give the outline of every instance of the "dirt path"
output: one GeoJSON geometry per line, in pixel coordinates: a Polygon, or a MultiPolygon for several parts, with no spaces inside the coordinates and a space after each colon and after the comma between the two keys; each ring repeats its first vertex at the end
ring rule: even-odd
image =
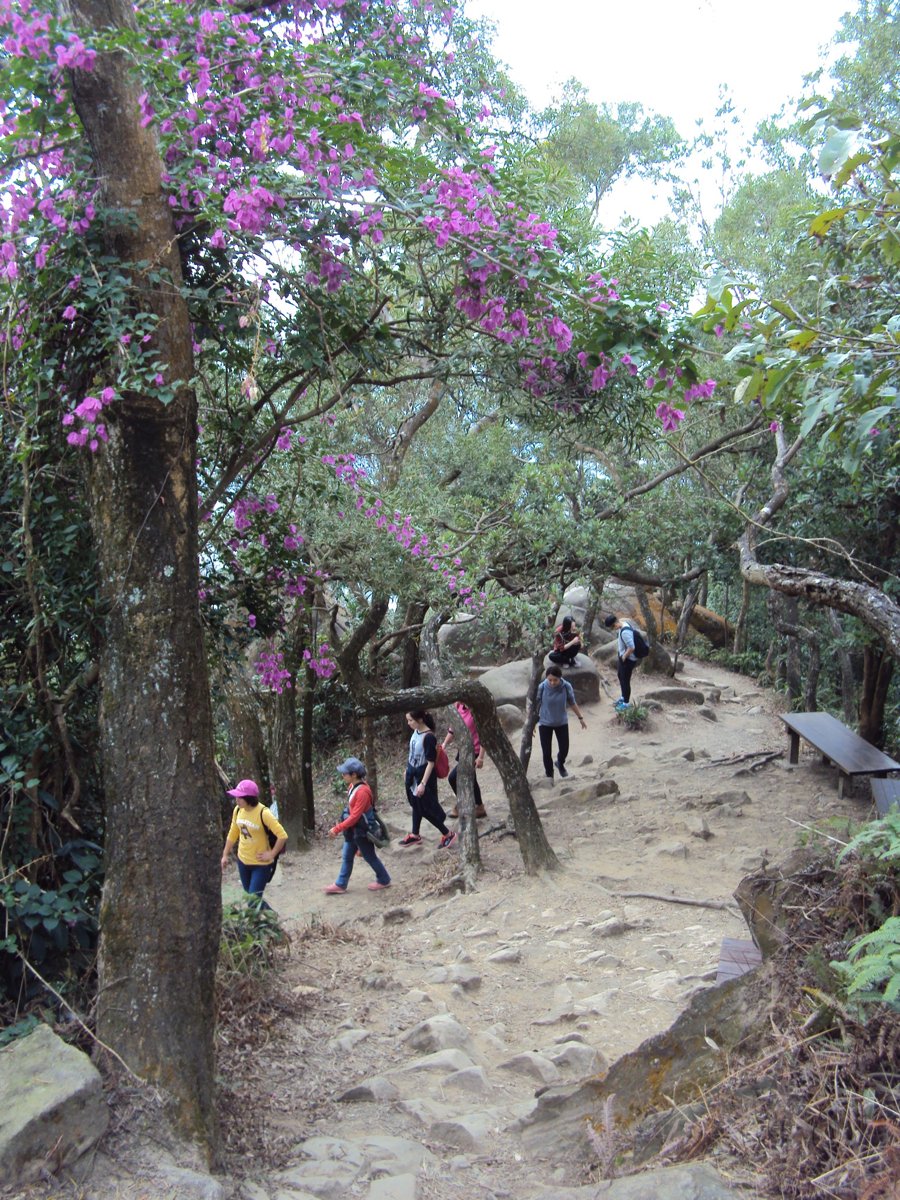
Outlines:
{"type": "MultiPolygon", "coordinates": [[[[331,1195],[329,1180],[345,1195],[426,1200],[455,1197],[548,1195],[544,1187],[586,1183],[585,1163],[528,1162],[515,1127],[533,1104],[535,1090],[553,1081],[582,1079],[671,1023],[697,987],[712,986],[722,937],[748,937],[736,908],[691,906],[622,894],[648,892],[727,905],[739,880],[765,860],[778,861],[797,841],[803,827],[836,815],[865,816],[864,799],[838,800],[833,776],[809,755],[789,770],[785,754],[754,773],[747,762],[715,762],[753,751],[785,751],[786,741],[772,695],[722,668],[689,662],[679,682],[716,698],[712,705],[666,705],[640,734],[627,732],[606,701],[587,707],[587,731],[572,725],[571,778],[548,786],[537,754],[529,768],[542,817],[564,869],[552,876],[526,877],[513,839],[491,835],[482,839],[484,873],[476,895],[448,895],[439,886],[452,875],[455,851],[437,851],[435,835],[424,848],[385,851],[394,886],[384,893],[369,893],[370,870],[359,861],[346,896],[325,896],[320,889],[334,878],[340,849],[330,841],[290,860],[268,895],[293,935],[290,978],[306,1006],[264,1116],[269,1132],[292,1146],[282,1171],[247,1184],[247,1198],[331,1195]],[[616,783],[618,792],[590,796],[598,779],[616,783]],[[359,1102],[339,1099],[358,1086],[359,1102]]],[[[507,814],[498,777],[488,763],[480,778],[491,825],[507,814]]],[[[396,834],[408,828],[405,801],[393,802],[383,780],[381,811],[396,834]]],[[[644,694],[665,682],[642,679],[644,694]]]]}
{"type": "MultiPolygon", "coordinates": [[[[326,896],[321,889],[335,878],[341,845],[321,838],[307,854],[290,856],[266,892],[290,935],[284,974],[290,998],[266,1005],[250,987],[244,1002],[238,994],[220,1033],[220,1073],[229,1176],[221,1180],[184,1170],[156,1136],[152,1109],[140,1124],[123,1112],[95,1155],[90,1183],[57,1194],[85,1200],[292,1200],[556,1200],[595,1197],[596,1187],[568,1192],[597,1178],[586,1136],[584,1154],[560,1160],[551,1142],[541,1161],[526,1151],[520,1128],[541,1089],[553,1083],[577,1084],[672,1023],[696,989],[713,986],[721,940],[748,936],[731,896],[741,878],[765,860],[779,862],[805,831],[832,817],[868,817],[869,798],[837,797],[834,774],[807,753],[793,770],[786,763],[786,740],[774,695],[721,668],[688,661],[679,680],[708,702],[661,705],[640,734],[626,731],[607,699],[586,708],[587,731],[571,726],[570,778],[548,786],[536,753],[529,772],[545,828],[563,866],[559,873],[527,877],[514,840],[495,831],[482,837],[483,876],[474,895],[447,892],[459,851],[439,851],[430,832],[422,848],[401,850],[395,842],[409,827],[399,765],[394,787],[383,770],[380,807],[396,838],[384,855],[394,882],[389,891],[369,892],[370,870],[359,860],[346,895],[326,896]],[[711,902],[711,906],[676,903],[632,893],[711,902]],[[758,771],[750,769],[756,753],[777,755],[758,771]]],[[[480,777],[489,817],[481,828],[501,825],[508,811],[496,773],[488,762],[480,777]]],[[[705,1179],[654,1192],[654,1197],[723,1194],[705,1179]]],[[[666,679],[638,676],[638,697],[666,685],[666,679]]],[[[324,818],[342,807],[338,791],[318,802],[324,818]]],[[[239,898],[235,875],[224,887],[225,900],[239,898]]]]}

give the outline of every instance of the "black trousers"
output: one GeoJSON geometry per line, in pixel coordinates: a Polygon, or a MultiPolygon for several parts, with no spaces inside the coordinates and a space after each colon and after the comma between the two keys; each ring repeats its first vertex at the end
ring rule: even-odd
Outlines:
{"type": "MultiPolygon", "coordinates": [[[[473,771],[473,786],[474,798],[476,807],[483,807],[482,795],[477,775],[477,771],[473,771]]],[[[457,786],[456,786],[458,766],[456,764],[452,769],[448,776],[448,782],[454,794],[457,795],[457,786]]]]}
{"type": "Polygon", "coordinates": [[[567,724],[556,726],[539,724],[538,729],[543,757],[545,772],[548,777],[553,777],[552,741],[555,732],[558,748],[558,762],[564,765],[569,749],[569,729],[567,724]]]}
{"type": "Polygon", "coordinates": [[[637,665],[637,661],[634,657],[619,658],[617,671],[618,679],[620,685],[622,698],[626,703],[630,702],[631,694],[631,677],[633,672],[637,665]]]}

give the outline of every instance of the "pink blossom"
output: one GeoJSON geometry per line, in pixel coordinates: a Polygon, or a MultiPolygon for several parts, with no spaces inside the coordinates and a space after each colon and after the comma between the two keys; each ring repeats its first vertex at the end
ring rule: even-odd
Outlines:
{"type": "Polygon", "coordinates": [[[681,410],[673,408],[663,402],[656,407],[656,416],[661,421],[664,432],[673,432],[677,430],[680,423],[685,418],[685,413],[681,410]]]}

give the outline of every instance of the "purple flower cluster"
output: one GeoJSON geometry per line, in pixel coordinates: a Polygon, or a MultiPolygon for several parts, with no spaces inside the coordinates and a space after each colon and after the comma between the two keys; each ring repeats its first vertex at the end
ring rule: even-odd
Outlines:
{"type": "Polygon", "coordinates": [[[291,688],[291,672],[284,665],[284,653],[269,646],[260,651],[255,663],[254,668],[262,687],[281,695],[285,690],[291,688]]]}
{"type": "Polygon", "coordinates": [[[372,520],[377,529],[383,530],[414,558],[421,558],[432,572],[439,573],[454,600],[464,607],[483,606],[486,599],[483,591],[476,596],[472,588],[464,578],[465,570],[461,558],[452,555],[450,545],[445,543],[438,548],[430,547],[427,535],[419,534],[413,526],[411,517],[395,511],[392,516],[385,511],[380,497],[368,502],[362,488],[366,477],[364,470],[357,466],[353,455],[322,455],[322,463],[333,468],[337,479],[355,493],[355,507],[365,517],[372,520]]]}
{"type": "Polygon", "coordinates": [[[336,662],[330,655],[329,643],[321,642],[316,653],[309,649],[305,649],[302,656],[305,666],[316,674],[320,679],[327,679],[333,676],[337,668],[336,662]]]}
{"type": "Polygon", "coordinates": [[[114,401],[116,394],[112,387],[105,387],[100,393],[99,397],[88,395],[82,399],[72,412],[66,413],[62,419],[63,427],[69,427],[80,421],[80,427],[67,434],[67,440],[70,445],[83,447],[87,445],[92,453],[96,453],[101,443],[108,442],[108,433],[105,423],[98,421],[104,407],[114,401]]]}

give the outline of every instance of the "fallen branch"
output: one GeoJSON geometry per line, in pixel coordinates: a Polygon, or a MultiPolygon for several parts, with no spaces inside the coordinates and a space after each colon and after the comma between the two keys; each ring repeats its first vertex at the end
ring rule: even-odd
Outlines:
{"type": "Polygon", "coordinates": [[[704,900],[678,896],[644,892],[610,892],[610,894],[619,898],[643,898],[672,903],[723,910],[731,909],[740,911],[737,905],[729,901],[704,900]]]}
{"type": "Polygon", "coordinates": [[[753,759],[759,760],[750,767],[751,770],[757,770],[773,759],[784,757],[784,749],[775,751],[759,751],[747,752],[718,759],[712,759],[700,765],[704,768],[715,765],[733,765],[753,759]]]}

